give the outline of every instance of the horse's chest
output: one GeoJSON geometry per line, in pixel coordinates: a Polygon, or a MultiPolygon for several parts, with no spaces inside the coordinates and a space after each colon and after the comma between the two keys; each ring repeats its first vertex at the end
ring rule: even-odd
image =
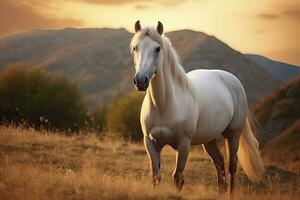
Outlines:
{"type": "Polygon", "coordinates": [[[196,128],[196,122],[192,122],[191,118],[184,113],[167,112],[163,113],[153,112],[147,116],[141,118],[144,134],[160,142],[176,146],[177,141],[184,137],[192,138],[196,128]]]}

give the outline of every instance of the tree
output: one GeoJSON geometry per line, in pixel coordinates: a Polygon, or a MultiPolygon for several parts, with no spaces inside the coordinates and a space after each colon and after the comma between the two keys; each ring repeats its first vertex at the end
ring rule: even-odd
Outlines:
{"type": "Polygon", "coordinates": [[[106,115],[106,127],[109,133],[125,139],[129,139],[134,141],[138,141],[142,140],[143,136],[140,124],[140,110],[144,95],[134,92],[118,97],[111,103],[107,106],[106,115]]]}
{"type": "Polygon", "coordinates": [[[86,110],[78,87],[75,83],[69,81],[64,75],[58,74],[52,74],[40,68],[29,68],[28,66],[20,65],[13,65],[5,68],[0,74],[0,123],[10,123],[19,124],[25,122],[30,126],[37,128],[41,128],[41,127],[54,130],[67,130],[71,131],[78,130],[83,124],[85,117],[86,110]]]}

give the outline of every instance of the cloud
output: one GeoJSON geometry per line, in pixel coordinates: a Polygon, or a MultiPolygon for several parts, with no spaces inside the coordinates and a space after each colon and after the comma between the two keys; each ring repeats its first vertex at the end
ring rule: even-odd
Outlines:
{"type": "Polygon", "coordinates": [[[166,0],[162,1],[158,1],[161,2],[162,5],[167,7],[171,7],[179,5],[185,2],[187,0],[166,0]]]}
{"type": "Polygon", "coordinates": [[[34,28],[60,28],[68,26],[78,26],[82,24],[81,21],[70,19],[62,19],[54,18],[47,16],[45,16],[39,13],[32,7],[22,3],[18,3],[8,0],[0,0],[0,35],[4,35],[15,32],[30,30],[34,28]]]}
{"type": "Polygon", "coordinates": [[[274,11],[271,13],[265,12],[267,13],[261,13],[256,16],[262,19],[271,20],[275,20],[281,18],[288,18],[296,20],[300,20],[300,3],[299,6],[283,5],[278,9],[275,11],[274,11]]]}
{"type": "Polygon", "coordinates": [[[159,5],[169,8],[167,7],[172,7],[177,6],[185,2],[187,0],[159,0],[161,1],[157,0],[151,0],[153,1],[147,0],[149,1],[144,1],[142,2],[144,3],[140,4],[141,3],[135,4],[134,8],[137,9],[142,10],[147,9],[153,7],[153,5],[159,5]]]}
{"type": "Polygon", "coordinates": [[[134,5],[136,9],[145,9],[149,7],[151,6],[149,5],[157,4],[162,5],[167,7],[174,6],[181,4],[187,0],[142,0],[144,1],[138,0],[76,0],[74,1],[78,1],[95,4],[112,5],[116,5],[134,3],[139,3],[134,5]],[[140,4],[141,3],[143,4],[140,4]]]}
{"type": "Polygon", "coordinates": [[[294,8],[296,9],[290,9],[283,11],[283,14],[286,16],[296,19],[300,19],[300,9],[294,8]]]}
{"type": "MultiPolygon", "coordinates": [[[[79,1],[90,3],[97,4],[111,5],[122,4],[137,2],[142,2],[139,0],[76,0],[79,1]]],[[[145,0],[148,1],[150,0],[145,0]]]]}
{"type": "Polygon", "coordinates": [[[136,9],[141,10],[148,9],[150,6],[146,4],[137,4],[133,7],[136,9]]]}
{"type": "Polygon", "coordinates": [[[280,16],[275,14],[263,13],[259,14],[256,16],[263,19],[272,20],[280,18],[280,16]]]}

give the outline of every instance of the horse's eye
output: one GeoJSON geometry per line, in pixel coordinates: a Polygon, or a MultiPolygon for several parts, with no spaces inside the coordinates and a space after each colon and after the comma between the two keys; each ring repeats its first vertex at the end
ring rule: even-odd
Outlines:
{"type": "Polygon", "coordinates": [[[137,51],[137,46],[134,46],[133,49],[133,51],[137,51]]]}
{"type": "Polygon", "coordinates": [[[156,51],[157,53],[160,51],[160,47],[156,47],[155,49],[155,53],[156,51]]]}

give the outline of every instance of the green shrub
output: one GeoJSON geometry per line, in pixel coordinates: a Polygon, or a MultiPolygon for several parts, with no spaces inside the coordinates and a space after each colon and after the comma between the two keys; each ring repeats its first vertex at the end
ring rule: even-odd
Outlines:
{"type": "Polygon", "coordinates": [[[110,134],[114,134],[115,136],[124,138],[125,139],[129,139],[135,141],[142,141],[143,136],[140,124],[140,110],[144,95],[140,93],[133,92],[119,97],[117,98],[111,103],[107,106],[106,115],[106,126],[107,130],[110,134]]]}
{"type": "Polygon", "coordinates": [[[65,76],[57,74],[51,74],[40,68],[31,68],[21,65],[15,65],[4,68],[0,74],[0,123],[10,123],[19,124],[25,122],[30,126],[37,128],[41,128],[41,127],[54,130],[67,130],[71,131],[78,130],[83,125],[85,117],[85,108],[77,85],[69,81],[65,76]]]}

